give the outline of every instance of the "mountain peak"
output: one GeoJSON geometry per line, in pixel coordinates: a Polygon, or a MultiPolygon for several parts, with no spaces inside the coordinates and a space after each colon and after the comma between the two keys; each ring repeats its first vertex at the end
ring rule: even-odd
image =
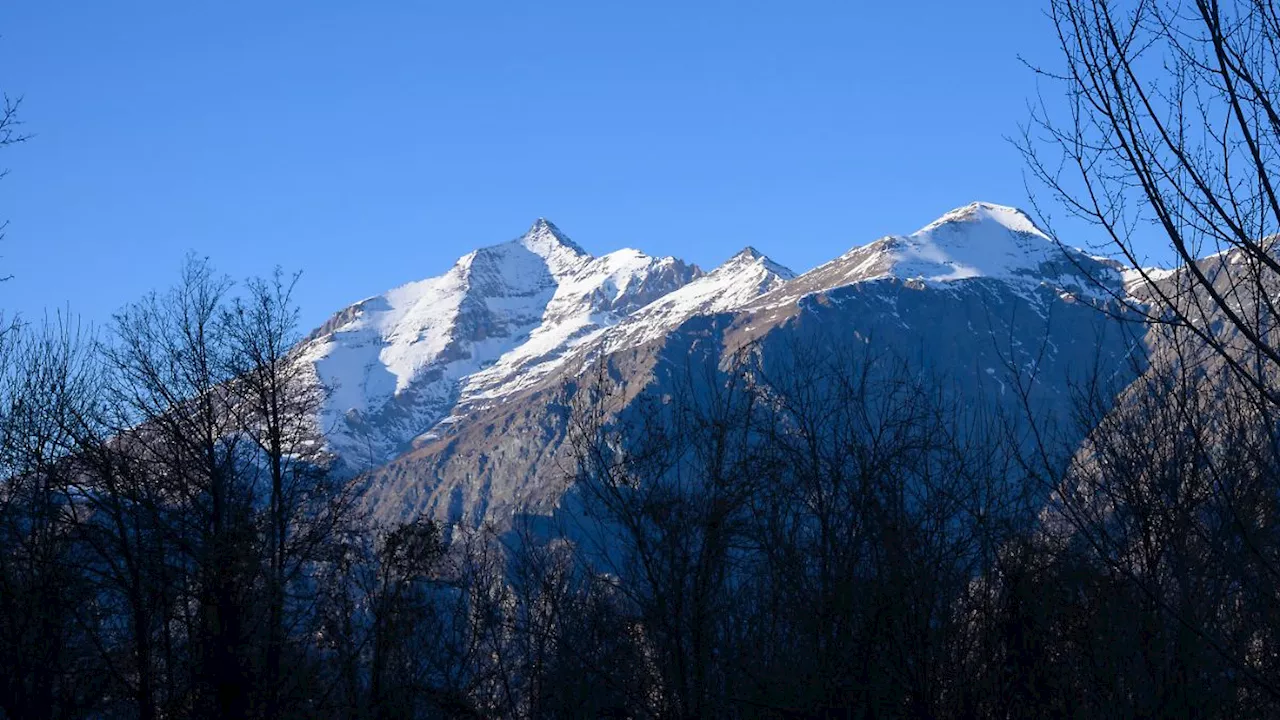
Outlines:
{"type": "Polygon", "coordinates": [[[1026,212],[1014,207],[979,201],[975,201],[964,206],[951,210],[912,235],[918,235],[947,226],[974,224],[996,225],[1014,233],[1026,233],[1047,238],[1047,234],[1040,229],[1026,212]]]}
{"type": "Polygon", "coordinates": [[[722,275],[727,273],[736,272],[741,268],[746,266],[757,265],[763,268],[764,272],[785,281],[795,277],[795,273],[788,268],[779,264],[752,246],[746,246],[728,260],[712,271],[712,274],[722,275]]]}
{"type": "Polygon", "coordinates": [[[858,247],[798,278],[780,298],[784,299],[863,282],[892,278],[934,285],[983,278],[1017,283],[1021,286],[1047,284],[1093,295],[1098,283],[1117,287],[1120,276],[1115,269],[1078,249],[1061,246],[1035,225],[1027,213],[1013,207],[984,202],[974,202],[948,212],[911,235],[890,235],[858,247]]]}
{"type": "Polygon", "coordinates": [[[549,232],[558,236],[563,237],[562,231],[551,221],[544,217],[537,217],[526,234],[533,234],[543,232],[549,232]]]}
{"type": "Polygon", "coordinates": [[[621,325],[612,338],[612,343],[654,338],[676,327],[685,320],[695,315],[731,312],[782,286],[796,275],[791,270],[774,262],[754,248],[748,246],[710,272],[640,309],[621,325]]]}
{"type": "Polygon", "coordinates": [[[519,238],[518,242],[530,250],[545,257],[549,253],[560,248],[566,249],[577,255],[586,256],[590,255],[585,250],[575,243],[562,231],[555,224],[543,217],[539,217],[533,223],[525,234],[519,238]]]}
{"type": "Polygon", "coordinates": [[[905,279],[918,279],[937,282],[982,277],[1039,281],[1065,282],[1065,276],[1081,275],[1080,266],[1088,266],[1091,275],[1097,263],[1080,251],[1061,247],[1035,224],[1028,214],[1014,207],[984,202],[974,202],[946,213],[936,220],[910,235],[885,238],[866,247],[876,259],[863,265],[864,269],[905,279]]]}

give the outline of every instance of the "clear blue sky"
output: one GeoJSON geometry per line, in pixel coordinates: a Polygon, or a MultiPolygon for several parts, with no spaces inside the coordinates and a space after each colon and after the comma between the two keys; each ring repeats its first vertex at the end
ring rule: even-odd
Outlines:
{"type": "Polygon", "coordinates": [[[97,323],[146,290],[170,284],[187,250],[197,250],[235,278],[268,271],[276,264],[305,272],[301,297],[308,325],[364,296],[441,272],[468,249],[517,237],[538,216],[547,216],[592,253],[630,246],[712,267],[748,243],[800,271],[886,233],[912,231],[950,208],[978,199],[1025,206],[1022,160],[1009,143],[1037,86],[1017,55],[1052,60],[1050,27],[1037,0],[872,2],[836,1],[569,2],[121,1],[8,0],[0,10],[0,89],[24,96],[29,144],[1,153],[0,216],[12,220],[0,263],[15,278],[0,286],[0,307],[29,314],[66,306],[97,323]]]}

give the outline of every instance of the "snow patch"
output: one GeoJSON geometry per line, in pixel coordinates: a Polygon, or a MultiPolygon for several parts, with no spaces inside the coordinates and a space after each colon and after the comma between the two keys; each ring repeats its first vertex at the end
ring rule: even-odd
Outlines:
{"type": "Polygon", "coordinates": [[[477,398],[492,398],[516,391],[555,370],[575,347],[591,340],[636,309],[693,280],[700,272],[673,258],[653,258],[629,248],[594,259],[553,224],[541,218],[520,238],[463,255],[444,275],[406,284],[344,310],[303,346],[299,357],[313,366],[320,380],[333,389],[320,419],[336,450],[383,457],[429,430],[459,406],[477,398]]]}

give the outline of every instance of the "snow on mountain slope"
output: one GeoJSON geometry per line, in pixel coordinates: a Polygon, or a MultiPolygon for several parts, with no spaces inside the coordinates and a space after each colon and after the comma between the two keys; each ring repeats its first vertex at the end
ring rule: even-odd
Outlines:
{"type": "MultiPolygon", "coordinates": [[[[693,317],[741,312],[748,317],[743,332],[755,337],[800,312],[800,299],[863,283],[891,280],[908,289],[931,287],[958,290],[972,280],[992,281],[1042,309],[1045,303],[1098,295],[1093,278],[1124,288],[1116,263],[1060,247],[1019,210],[987,203],[974,203],[947,213],[913,234],[878,239],[798,277],[749,247],[707,274],[674,258],[654,258],[628,248],[596,258],[585,252],[550,223],[540,219],[519,239],[466,254],[442,276],[408,284],[350,307],[336,315],[310,337],[301,355],[334,392],[320,419],[334,449],[357,469],[381,464],[416,445],[440,438],[478,409],[495,407],[521,391],[550,387],[596,352],[614,353],[668,336],[693,317]]],[[[891,292],[882,300],[898,302],[891,292]]]]}
{"type": "Polygon", "coordinates": [[[693,280],[700,271],[673,258],[656,259],[629,249],[594,259],[550,223],[540,218],[521,238],[464,255],[445,275],[411,283],[343,310],[313,334],[301,352],[302,359],[313,364],[320,379],[333,390],[320,419],[335,450],[356,464],[381,462],[446,416],[455,405],[473,394],[499,395],[518,376],[527,379],[549,371],[568,350],[637,308],[693,280]]]}
{"type": "Polygon", "coordinates": [[[838,258],[811,271],[761,301],[775,304],[789,302],[807,294],[861,282],[891,278],[930,286],[977,278],[999,279],[1023,286],[1047,284],[1089,296],[1099,292],[1095,280],[1121,291],[1123,282],[1119,272],[1110,263],[1073,248],[1063,248],[1039,229],[1025,213],[1014,208],[980,201],[951,211],[911,235],[886,237],[853,249],[838,258]]]}
{"type": "Polygon", "coordinates": [[[543,323],[531,332],[527,341],[503,355],[495,364],[467,378],[463,393],[470,397],[487,399],[528,386],[555,370],[573,348],[587,343],[637,309],[657,299],[666,297],[701,274],[696,268],[671,257],[653,258],[633,249],[625,249],[597,258],[561,283],[546,309],[543,323]]]}
{"type": "MultiPolygon", "coordinates": [[[[1023,402],[1065,422],[1072,408],[1073,373],[1089,367],[1123,385],[1134,365],[1130,360],[1137,345],[1118,302],[1103,312],[1079,298],[1093,289],[1088,274],[1119,283],[1121,269],[1115,263],[1061,248],[1013,208],[977,203],[946,214],[914,234],[879,239],[799,277],[748,248],[711,272],[634,309],[609,328],[582,320],[588,293],[564,282],[546,314],[565,318],[529,334],[531,340],[465,381],[470,395],[407,451],[367,474],[369,507],[374,516],[392,520],[423,513],[463,526],[512,523],[517,515],[555,514],[567,485],[563,470],[572,463],[568,409],[591,368],[607,367],[611,381],[625,389],[617,398],[619,414],[646,398],[657,400],[688,391],[686,370],[718,368],[746,343],[753,343],[757,361],[784,371],[796,347],[816,347],[837,357],[857,358],[873,342],[875,357],[896,357],[939,379],[968,407],[1006,408],[1019,419],[1023,402]],[[1011,367],[1034,378],[1023,396],[1008,392],[1011,367]],[[534,339],[546,335],[551,346],[573,348],[544,362],[534,339]]],[[[603,268],[632,267],[621,254],[590,276],[618,277],[603,268]]],[[[621,281],[584,280],[608,298],[621,281]]]]}
{"type": "Polygon", "coordinates": [[[796,276],[791,270],[774,262],[752,247],[747,247],[706,275],[670,293],[636,312],[608,334],[605,350],[611,352],[626,345],[652,340],[673,329],[690,317],[733,311],[742,307],[764,294],[780,287],[796,276]]]}
{"type": "Polygon", "coordinates": [[[974,277],[1012,278],[1037,271],[1047,262],[1057,260],[1062,252],[1025,214],[1014,208],[984,203],[974,203],[947,213],[927,226],[898,242],[889,244],[885,251],[892,260],[892,273],[899,277],[921,277],[927,281],[939,282],[974,277]]]}

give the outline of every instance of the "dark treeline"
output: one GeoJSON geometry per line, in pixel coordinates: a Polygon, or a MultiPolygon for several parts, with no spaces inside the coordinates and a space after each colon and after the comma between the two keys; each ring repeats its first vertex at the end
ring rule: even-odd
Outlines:
{"type": "MultiPolygon", "coordinates": [[[[1280,713],[1280,564],[1280,437],[1264,403],[1227,369],[1209,370],[1204,347],[1171,331],[1149,369],[1113,403],[1114,391],[1100,381],[1077,385],[1074,424],[1088,438],[1081,448],[1074,432],[986,405],[884,352],[842,356],[837,346],[787,350],[766,361],[750,350],[726,371],[688,379],[677,392],[620,409],[626,389],[611,387],[606,372],[580,397],[573,443],[583,512],[596,522],[567,526],[577,554],[562,546],[560,564],[527,560],[543,594],[516,602],[537,608],[539,617],[569,617],[552,669],[540,654],[514,677],[529,677],[529,715],[699,717],[1045,717],[1242,717],[1280,713]]],[[[545,648],[546,626],[520,627],[545,648]]]]}
{"type": "MultiPolygon", "coordinates": [[[[140,300],[94,336],[65,323],[10,324],[0,337],[0,718],[833,717],[1280,717],[1280,310],[1280,264],[1273,245],[1280,232],[1280,10],[1269,0],[1049,0],[1063,66],[1038,71],[1063,91],[1038,108],[1021,144],[1031,169],[1065,209],[1099,227],[1115,253],[1141,269],[1151,237],[1167,243],[1184,267],[1175,274],[1137,270],[1129,285],[1097,284],[1145,315],[1150,358],[1135,384],[1113,389],[1102,376],[1076,387],[1074,428],[1056,434],[1034,411],[985,404],[889,354],[842,355],[839,343],[763,354],[754,346],[654,390],[615,385],[609,363],[565,391],[571,419],[565,468],[546,468],[549,482],[574,481],[554,520],[478,529],[443,527],[425,517],[386,527],[361,514],[357,480],[333,471],[315,415],[327,391],[291,353],[298,338],[291,278],[279,275],[233,287],[201,262],[190,263],[174,290],[140,300]]],[[[18,141],[12,103],[0,118],[0,147],[18,141]]]]}
{"type": "Polygon", "coordinates": [[[1260,716],[1280,712],[1280,532],[1276,425],[1228,369],[1212,372],[1186,355],[1198,345],[1174,342],[1115,405],[1099,384],[1079,387],[1077,423],[1089,432],[1083,448],[1055,446],[1048,431],[965,397],[888,354],[841,355],[833,345],[763,354],[752,346],[705,373],[692,368],[661,395],[615,386],[607,364],[565,394],[573,409],[568,444],[573,487],[555,523],[467,531],[420,519],[388,528],[360,515],[353,482],[331,472],[314,417],[326,390],[288,354],[296,338],[290,279],[279,275],[233,288],[202,262],[192,262],[175,289],[126,308],[99,338],[61,326],[16,327],[4,336],[0,415],[0,717],[793,717],[1260,716]]]}

